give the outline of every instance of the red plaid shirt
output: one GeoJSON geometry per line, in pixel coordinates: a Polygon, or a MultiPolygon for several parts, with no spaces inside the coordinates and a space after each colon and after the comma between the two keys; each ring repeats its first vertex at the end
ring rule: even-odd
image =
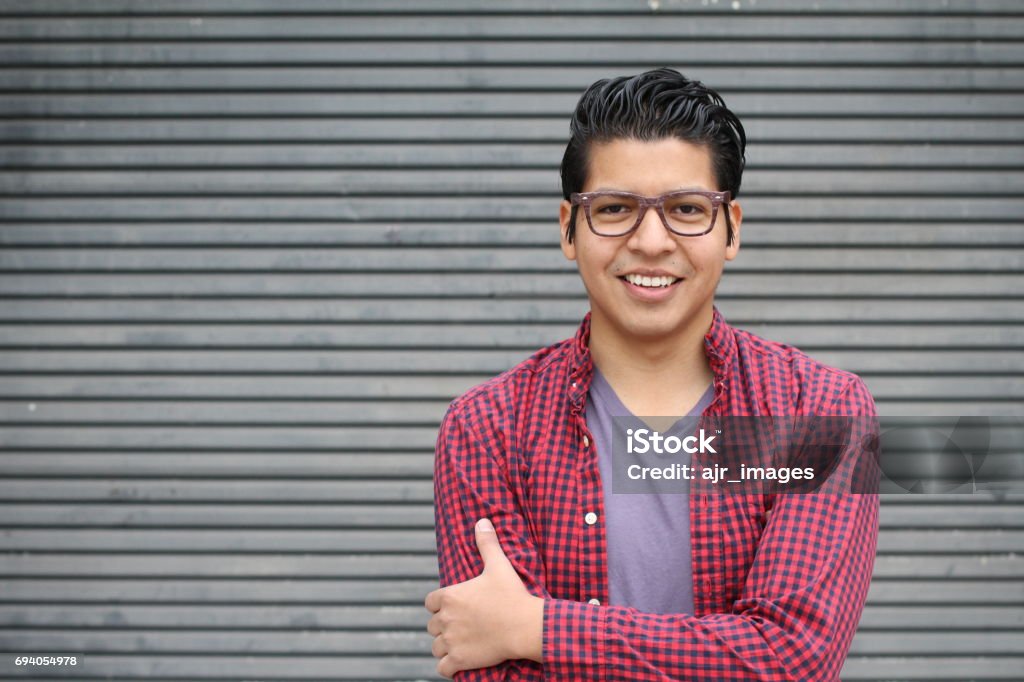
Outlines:
{"type": "MultiPolygon", "coordinates": [[[[475,578],[484,569],[475,544],[474,523],[485,516],[493,521],[503,549],[532,594],[544,597],[543,665],[521,659],[456,675],[460,680],[796,680],[837,680],[863,608],[872,572],[878,529],[878,495],[836,494],[718,494],[690,496],[694,614],[648,614],[629,607],[609,606],[602,487],[593,437],[588,431],[583,410],[594,369],[588,346],[589,314],[574,338],[543,349],[513,369],[466,393],[451,404],[440,429],[435,458],[435,513],[440,580],[442,587],[475,578]],[[583,521],[589,512],[597,514],[597,524],[583,521]]],[[[821,365],[789,346],[770,342],[728,325],[716,309],[704,346],[714,377],[714,398],[704,415],[849,416],[874,415],[874,402],[862,381],[854,375],[821,365]]]]}

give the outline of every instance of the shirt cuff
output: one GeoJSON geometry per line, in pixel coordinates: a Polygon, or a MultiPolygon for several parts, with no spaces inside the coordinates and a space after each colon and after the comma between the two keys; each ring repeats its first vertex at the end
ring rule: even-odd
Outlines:
{"type": "Polygon", "coordinates": [[[606,679],[607,659],[603,634],[606,630],[607,610],[599,606],[588,603],[549,598],[545,600],[543,620],[543,667],[546,680],[590,680],[600,682],[606,679]]]}

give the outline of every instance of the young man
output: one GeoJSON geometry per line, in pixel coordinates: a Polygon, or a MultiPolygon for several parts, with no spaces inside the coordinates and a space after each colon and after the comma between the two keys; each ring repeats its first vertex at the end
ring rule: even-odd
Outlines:
{"type": "Polygon", "coordinates": [[[740,122],[714,91],[667,68],[632,77],[598,81],[585,92],[576,108],[562,165],[561,246],[566,258],[576,261],[592,309],[573,338],[543,349],[518,366],[453,401],[444,419],[437,443],[435,470],[436,527],[441,586],[425,598],[438,673],[465,680],[836,680],[861,614],[872,572],[877,534],[878,496],[851,493],[613,495],[609,479],[611,419],[623,415],[872,416],[874,403],[860,378],[817,363],[795,349],[729,327],[712,303],[724,264],[739,252],[742,212],[737,198],[744,161],[745,136],[740,122]]]}

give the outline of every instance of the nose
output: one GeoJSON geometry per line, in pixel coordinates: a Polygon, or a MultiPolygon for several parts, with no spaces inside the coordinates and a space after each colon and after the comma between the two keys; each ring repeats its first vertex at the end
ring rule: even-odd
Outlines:
{"type": "Polygon", "coordinates": [[[627,247],[632,250],[649,255],[657,255],[675,250],[677,244],[673,236],[667,229],[657,211],[654,207],[649,207],[642,216],[641,223],[634,232],[630,234],[627,243],[627,247]]]}

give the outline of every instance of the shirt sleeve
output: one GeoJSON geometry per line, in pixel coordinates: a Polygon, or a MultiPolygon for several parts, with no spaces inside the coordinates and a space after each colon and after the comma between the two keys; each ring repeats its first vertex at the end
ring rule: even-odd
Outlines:
{"type": "MultiPolygon", "coordinates": [[[[475,578],[483,572],[483,563],[476,546],[474,524],[481,518],[489,518],[494,525],[503,550],[532,595],[550,598],[543,581],[543,567],[526,520],[508,482],[504,443],[495,431],[484,437],[470,429],[454,408],[450,408],[441,425],[435,452],[434,490],[435,522],[440,584],[444,587],[475,578]]],[[[539,681],[544,679],[541,665],[531,660],[513,660],[493,667],[463,671],[454,675],[457,682],[476,682],[505,680],[539,681]]]]}
{"type": "MultiPolygon", "coordinates": [[[[552,598],[545,602],[543,656],[546,679],[637,682],[680,680],[837,680],[862,612],[873,569],[878,529],[878,495],[847,493],[778,494],[740,596],[726,613],[714,613],[698,618],[689,614],[650,614],[622,606],[597,606],[552,598]]],[[[874,416],[874,403],[862,382],[856,378],[831,405],[834,414],[874,416]]]]}

